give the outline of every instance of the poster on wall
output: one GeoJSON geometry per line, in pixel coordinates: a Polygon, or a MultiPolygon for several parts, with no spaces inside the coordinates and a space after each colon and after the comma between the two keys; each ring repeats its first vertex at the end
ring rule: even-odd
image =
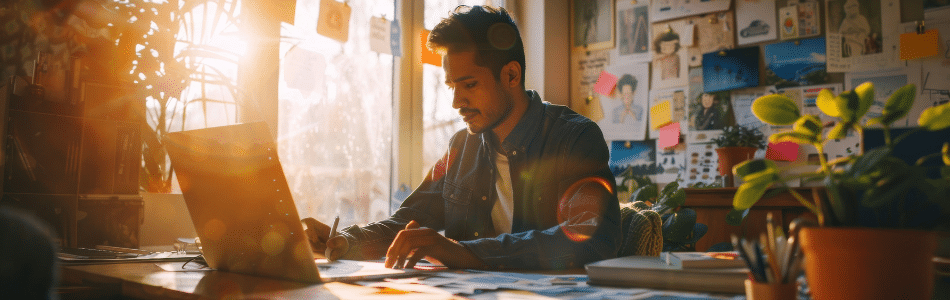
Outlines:
{"type": "Polygon", "coordinates": [[[817,1],[809,1],[805,2],[801,2],[797,4],[798,20],[797,24],[798,28],[798,37],[801,38],[817,36],[821,33],[819,24],[820,14],[819,5],[817,1]]]}
{"type": "Polygon", "coordinates": [[[571,34],[574,48],[582,47],[588,50],[596,50],[614,48],[614,5],[613,0],[571,0],[572,29],[571,34]]]}
{"type": "Polygon", "coordinates": [[[731,0],[707,0],[701,1],[679,0],[653,0],[651,6],[650,14],[651,18],[651,22],[655,22],[679,18],[694,15],[727,10],[730,8],[731,0]]]}
{"type": "Polygon", "coordinates": [[[748,47],[743,48],[713,52],[703,54],[703,85],[704,91],[709,92],[721,91],[758,86],[759,82],[759,47],[748,47]]]}
{"type": "Polygon", "coordinates": [[[702,65],[702,58],[704,53],[730,49],[734,48],[736,44],[735,39],[736,34],[733,25],[734,14],[730,11],[726,12],[691,17],[684,20],[686,24],[691,25],[695,27],[695,43],[687,47],[688,62],[690,67],[697,67],[702,65]]]}
{"type": "Polygon", "coordinates": [[[616,15],[617,33],[617,52],[619,59],[627,61],[648,61],[651,55],[649,38],[651,37],[650,32],[651,27],[649,22],[647,1],[638,2],[635,4],[630,1],[617,1],[616,5],[617,17],[616,15]]]}
{"type": "Polygon", "coordinates": [[[597,122],[603,132],[605,139],[610,140],[645,140],[648,118],[648,99],[649,65],[645,63],[629,63],[620,65],[609,65],[605,70],[618,78],[617,82],[613,91],[610,95],[601,98],[601,102],[605,116],[597,122]]]}
{"type": "MultiPolygon", "coordinates": [[[[920,79],[921,71],[920,64],[916,63],[912,63],[907,66],[902,68],[882,71],[872,71],[857,73],[846,73],[845,78],[845,90],[852,90],[859,85],[870,81],[874,87],[874,101],[861,123],[865,123],[868,119],[880,117],[882,114],[883,108],[891,94],[898,89],[908,84],[915,84],[917,88],[916,95],[920,95],[920,79]]],[[[923,110],[933,105],[922,101],[915,101],[913,106],[905,117],[893,123],[891,128],[910,127],[917,126],[917,122],[923,110]]]]}
{"type": "Polygon", "coordinates": [[[668,183],[676,181],[682,181],[682,177],[687,173],[686,161],[686,143],[680,143],[676,146],[664,149],[657,149],[656,166],[656,173],[654,182],[659,183],[668,183]]]}
{"type": "Polygon", "coordinates": [[[771,44],[763,46],[765,64],[764,85],[773,85],[777,88],[823,84],[828,82],[829,78],[826,66],[826,55],[825,38],[801,39],[794,42],[787,42],[771,44]]]}
{"type": "Polygon", "coordinates": [[[600,104],[601,100],[601,95],[594,92],[594,86],[602,72],[609,63],[609,50],[600,50],[598,51],[572,51],[571,90],[571,108],[588,118],[596,122],[600,120],[604,117],[603,106],[600,104]]]}
{"type": "Polygon", "coordinates": [[[654,36],[652,40],[653,49],[651,89],[660,89],[678,86],[685,86],[687,82],[687,66],[686,53],[685,49],[682,45],[687,41],[692,42],[692,38],[686,38],[685,34],[687,30],[692,31],[694,27],[687,27],[684,23],[679,22],[675,23],[653,24],[653,31],[654,36]]]}
{"type": "Polygon", "coordinates": [[[691,185],[699,183],[706,184],[720,184],[722,179],[718,172],[718,156],[715,150],[715,144],[707,143],[697,143],[695,144],[687,144],[686,149],[686,165],[685,181],[687,185],[691,185]]]}
{"type": "Polygon", "coordinates": [[[751,129],[757,129],[767,136],[770,132],[768,125],[759,120],[752,112],[751,108],[754,101],[760,97],[776,93],[775,88],[771,86],[763,87],[732,91],[731,98],[736,125],[745,127],[751,129]]]}
{"type": "Polygon", "coordinates": [[[827,0],[826,5],[826,28],[827,64],[828,72],[854,72],[893,68],[900,66],[897,54],[898,40],[897,32],[899,27],[900,9],[899,1],[895,0],[827,0]]]}
{"type": "Polygon", "coordinates": [[[743,45],[776,39],[777,26],[775,16],[775,2],[771,0],[759,0],[745,1],[741,0],[736,2],[736,24],[738,32],[738,44],[743,45]]]}
{"type": "Polygon", "coordinates": [[[611,171],[615,177],[620,177],[623,173],[629,169],[633,174],[631,175],[644,177],[654,175],[656,171],[655,159],[656,161],[655,140],[645,140],[643,141],[610,141],[610,158],[608,163],[611,171]]]}

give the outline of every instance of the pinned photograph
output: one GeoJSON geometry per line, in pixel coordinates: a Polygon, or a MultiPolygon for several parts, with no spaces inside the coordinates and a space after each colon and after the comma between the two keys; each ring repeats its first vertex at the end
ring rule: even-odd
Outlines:
{"type": "Polygon", "coordinates": [[[612,172],[615,177],[620,177],[623,173],[629,169],[634,176],[648,176],[656,174],[655,157],[656,159],[655,140],[646,140],[644,141],[611,141],[610,148],[610,159],[608,163],[612,172]]]}
{"type": "Polygon", "coordinates": [[[764,85],[773,85],[777,88],[823,84],[829,82],[829,77],[826,67],[826,57],[825,38],[804,39],[793,42],[770,44],[763,47],[766,70],[764,70],[764,85]]]}
{"type": "Polygon", "coordinates": [[[645,139],[648,117],[648,97],[649,67],[647,63],[631,63],[620,65],[607,66],[606,71],[618,77],[612,93],[607,97],[603,97],[602,102],[606,116],[597,122],[603,132],[605,139],[610,140],[641,140],[645,139]]]}
{"type": "Polygon", "coordinates": [[[617,28],[618,40],[617,47],[618,55],[623,56],[627,59],[638,61],[649,60],[650,55],[649,42],[650,36],[649,32],[650,28],[648,13],[647,1],[639,2],[636,5],[629,1],[617,1],[617,28]]]}
{"type": "Polygon", "coordinates": [[[653,77],[651,88],[659,89],[686,85],[687,69],[686,54],[682,45],[681,27],[675,26],[680,24],[655,24],[653,30],[654,36],[652,40],[652,44],[653,58],[652,63],[653,77]]]}
{"type": "Polygon", "coordinates": [[[572,33],[573,47],[582,47],[588,50],[596,50],[614,48],[613,26],[614,11],[614,4],[612,0],[573,0],[571,3],[573,28],[572,33]]]}
{"type": "Polygon", "coordinates": [[[776,39],[777,26],[775,16],[775,1],[736,1],[736,25],[738,28],[738,44],[741,45],[754,43],[776,39]]]}
{"type": "Polygon", "coordinates": [[[873,70],[899,66],[900,62],[895,52],[897,48],[897,33],[899,25],[900,5],[897,0],[869,0],[865,1],[851,0],[828,0],[826,4],[826,20],[828,67],[828,72],[849,72],[873,70]]]}
{"type": "Polygon", "coordinates": [[[759,46],[750,47],[707,53],[703,55],[703,81],[704,91],[709,92],[714,92],[742,88],[758,86],[759,82],[759,46]]]}

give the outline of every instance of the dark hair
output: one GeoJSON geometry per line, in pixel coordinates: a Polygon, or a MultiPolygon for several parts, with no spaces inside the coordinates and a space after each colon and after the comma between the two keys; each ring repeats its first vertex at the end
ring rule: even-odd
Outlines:
{"type": "MultiPolygon", "coordinates": [[[[654,40],[654,51],[660,54],[661,50],[660,45],[661,42],[672,41],[679,41],[680,37],[677,33],[671,29],[657,36],[654,40]]],[[[679,42],[677,42],[676,48],[673,52],[679,51],[680,46],[679,42]]]]}
{"type": "Polygon", "coordinates": [[[460,5],[450,15],[435,26],[428,36],[427,48],[442,55],[450,52],[463,51],[475,51],[475,63],[480,66],[490,68],[496,80],[500,80],[502,67],[514,60],[520,64],[522,74],[521,85],[524,85],[525,60],[524,47],[516,24],[505,9],[488,6],[470,6],[460,5]]]}
{"type": "Polygon", "coordinates": [[[627,85],[631,86],[631,90],[636,90],[638,82],[632,75],[628,74],[624,74],[619,80],[617,84],[617,88],[619,92],[623,86],[627,85]]]}

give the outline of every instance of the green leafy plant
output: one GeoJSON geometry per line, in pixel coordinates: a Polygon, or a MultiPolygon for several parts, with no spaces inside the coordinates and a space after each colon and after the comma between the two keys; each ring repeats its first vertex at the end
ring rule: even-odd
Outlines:
{"type": "Polygon", "coordinates": [[[623,237],[620,256],[635,255],[659,255],[659,251],[682,251],[693,250],[692,246],[709,230],[706,225],[696,222],[696,213],[693,209],[680,207],[686,200],[685,190],[676,182],[669,183],[660,191],[658,185],[645,177],[637,177],[629,179],[636,181],[638,188],[632,192],[630,197],[621,204],[622,227],[623,237]]]}
{"type": "Polygon", "coordinates": [[[752,147],[762,149],[766,148],[765,138],[762,132],[755,128],[750,128],[736,125],[738,126],[728,126],[723,128],[722,134],[712,139],[712,140],[719,148],[726,147],[752,147]]]}
{"type": "Polygon", "coordinates": [[[727,219],[731,223],[737,224],[753,205],[767,193],[787,191],[818,217],[821,226],[875,227],[932,229],[947,224],[950,205],[950,143],[943,143],[942,152],[924,157],[912,165],[892,155],[899,142],[910,135],[923,130],[935,131],[950,127],[950,103],[927,108],[918,119],[919,127],[893,138],[889,129],[894,122],[905,117],[913,105],[916,89],[915,85],[907,85],[894,92],[886,102],[881,116],[869,119],[863,126],[861,121],[874,101],[874,86],[870,83],[864,83],[849,91],[834,96],[829,90],[822,90],[817,99],[817,106],[825,114],[838,120],[825,126],[816,115],[802,115],[793,101],[784,95],[774,94],[758,98],[752,105],[752,111],[761,120],[772,125],[793,125],[791,130],[773,134],[768,138],[772,142],[789,141],[815,147],[821,162],[817,171],[785,176],[773,161],[765,160],[751,160],[735,166],[732,172],[746,182],[738,188],[733,202],[734,210],[727,219]],[[877,125],[883,129],[886,146],[866,151],[862,154],[829,161],[825,158],[823,148],[828,141],[845,137],[851,131],[862,132],[866,126],[877,125]],[[796,178],[823,183],[825,193],[817,193],[821,206],[807,200],[793,189],[786,187],[784,182],[796,178]],[[939,178],[928,178],[923,162],[941,157],[943,162],[939,178]]]}

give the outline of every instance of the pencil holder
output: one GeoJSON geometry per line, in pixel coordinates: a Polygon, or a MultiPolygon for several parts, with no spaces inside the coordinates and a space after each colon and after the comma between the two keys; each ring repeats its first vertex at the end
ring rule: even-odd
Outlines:
{"type": "Polygon", "coordinates": [[[746,279],[745,282],[746,298],[749,300],[796,300],[796,282],[782,283],[761,283],[746,279]]]}

